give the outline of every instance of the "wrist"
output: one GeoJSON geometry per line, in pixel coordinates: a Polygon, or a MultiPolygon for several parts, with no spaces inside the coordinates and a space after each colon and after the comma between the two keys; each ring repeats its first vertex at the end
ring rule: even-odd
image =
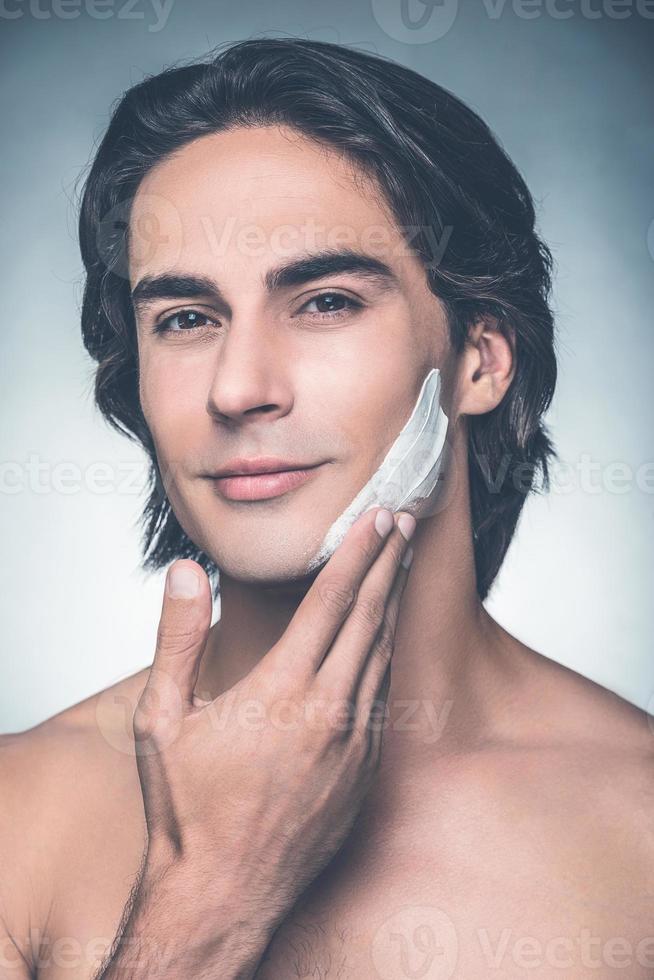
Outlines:
{"type": "Polygon", "coordinates": [[[233,876],[202,865],[167,848],[148,847],[135,906],[148,909],[148,929],[157,915],[156,934],[166,935],[165,930],[173,931],[188,952],[200,957],[233,954],[240,958],[249,952],[261,956],[285,913],[285,909],[255,906],[248,898],[247,892],[233,876]]]}

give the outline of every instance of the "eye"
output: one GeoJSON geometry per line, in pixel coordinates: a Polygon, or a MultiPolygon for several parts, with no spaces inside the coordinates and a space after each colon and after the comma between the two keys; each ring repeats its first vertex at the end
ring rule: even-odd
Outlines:
{"type": "Polygon", "coordinates": [[[213,323],[210,317],[206,314],[198,310],[192,309],[184,309],[177,312],[156,323],[153,328],[153,333],[171,333],[192,332],[206,326],[206,323],[213,323]],[[172,327],[176,320],[187,324],[186,326],[172,327]]]}
{"type": "MultiPolygon", "coordinates": [[[[216,323],[209,315],[196,309],[188,308],[179,311],[157,322],[152,328],[152,332],[156,334],[172,334],[191,333],[203,330],[207,325],[216,323]]],[[[315,303],[327,308],[312,312],[307,315],[320,318],[337,319],[359,309],[363,308],[363,304],[342,293],[334,291],[326,291],[311,298],[301,309],[300,314],[304,313],[311,304],[315,303]]]]}
{"type": "Polygon", "coordinates": [[[312,303],[316,303],[328,307],[324,309],[310,315],[335,319],[347,315],[355,310],[362,308],[363,304],[342,293],[332,291],[324,292],[313,297],[303,306],[301,312],[305,311],[312,303]],[[334,309],[334,304],[338,305],[343,303],[347,304],[345,309],[334,309]]]}

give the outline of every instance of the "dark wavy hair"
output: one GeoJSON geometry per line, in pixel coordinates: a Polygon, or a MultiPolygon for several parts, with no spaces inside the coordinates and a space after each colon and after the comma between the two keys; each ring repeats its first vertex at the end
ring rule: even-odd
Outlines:
{"type": "Polygon", "coordinates": [[[148,499],[141,516],[143,570],[159,570],[177,558],[190,557],[204,566],[219,595],[219,568],[185,534],[170,506],[139,397],[137,342],[126,264],[128,211],[141,181],[153,166],[194,139],[235,126],[285,125],[340,152],[376,181],[401,229],[419,229],[409,244],[423,263],[429,287],[444,305],[453,350],[462,352],[471,325],[491,315],[512,344],[516,361],[515,375],[501,402],[490,413],[468,417],[470,500],[477,593],[483,601],[503,561],[528,492],[549,489],[548,460],[557,455],[540,418],[551,402],[557,375],[553,315],[549,305],[553,262],[551,252],[535,231],[534,201],[521,175],[482,119],[448,90],[392,60],[342,45],[293,37],[251,39],[211,50],[211,58],[171,67],[136,84],[120,98],[87,172],[79,208],[79,241],[86,274],[81,315],[84,346],[96,363],[93,397],[111,426],[143,446],[149,457],[148,499]]]}

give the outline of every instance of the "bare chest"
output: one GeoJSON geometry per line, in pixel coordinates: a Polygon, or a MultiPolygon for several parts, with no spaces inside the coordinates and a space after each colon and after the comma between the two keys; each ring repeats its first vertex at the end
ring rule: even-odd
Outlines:
{"type": "Polygon", "coordinates": [[[642,890],[642,882],[608,882],[600,869],[579,875],[579,863],[565,870],[565,862],[541,863],[527,841],[507,850],[505,841],[458,840],[443,844],[450,854],[436,863],[418,849],[392,855],[378,854],[378,861],[363,870],[346,850],[343,869],[317,880],[275,934],[256,975],[256,980],[277,980],[289,978],[380,980],[479,980],[525,976],[546,979],[628,976],[634,980],[654,977],[654,895],[642,890]]]}
{"type": "MultiPolygon", "coordinates": [[[[449,810],[447,820],[418,820],[392,839],[370,825],[353,834],[334,860],[310,886],[273,936],[256,974],[256,980],[487,980],[494,977],[575,978],[629,976],[631,980],[654,977],[654,868],[639,868],[630,842],[618,829],[614,835],[600,834],[562,812],[533,815],[467,808],[449,810]]],[[[48,980],[90,980],[111,945],[140,864],[144,840],[142,824],[136,818],[107,834],[79,842],[78,854],[70,853],[68,874],[61,877],[47,933],[42,936],[39,976],[48,980]]]]}

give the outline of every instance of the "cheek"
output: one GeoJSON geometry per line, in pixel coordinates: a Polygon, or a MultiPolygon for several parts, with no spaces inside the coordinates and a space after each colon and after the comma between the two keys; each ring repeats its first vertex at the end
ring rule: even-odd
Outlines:
{"type": "Polygon", "coordinates": [[[361,401],[358,407],[355,440],[360,449],[362,471],[369,475],[381,465],[391,447],[408,421],[414,409],[424,381],[430,370],[434,366],[430,358],[425,358],[420,364],[403,365],[392,377],[386,376],[384,382],[373,391],[368,390],[368,398],[361,401]]]}
{"type": "Polygon", "coordinates": [[[146,419],[149,415],[153,420],[177,414],[181,417],[193,411],[197,411],[197,406],[202,404],[202,389],[197,370],[182,371],[179,363],[165,357],[153,356],[144,360],[140,368],[139,381],[139,388],[141,403],[146,419]]]}
{"type": "Polygon", "coordinates": [[[166,370],[165,364],[155,359],[146,361],[140,369],[139,382],[139,395],[142,411],[156,447],[158,457],[171,459],[183,451],[185,442],[197,426],[198,413],[201,409],[201,401],[197,386],[185,386],[178,372],[166,370]]]}
{"type": "Polygon", "coordinates": [[[350,403],[350,410],[346,417],[341,417],[341,423],[351,450],[359,482],[364,483],[381,463],[403,424],[409,409],[403,414],[403,406],[399,405],[391,390],[390,396],[376,390],[368,393],[366,398],[358,398],[350,403]]]}
{"type": "Polygon", "coordinates": [[[372,391],[368,388],[367,398],[361,400],[356,416],[362,433],[367,437],[367,444],[371,450],[378,448],[387,449],[397,436],[411,413],[424,376],[429,368],[425,364],[424,368],[411,364],[398,364],[395,372],[389,375],[388,371],[372,391]]]}

